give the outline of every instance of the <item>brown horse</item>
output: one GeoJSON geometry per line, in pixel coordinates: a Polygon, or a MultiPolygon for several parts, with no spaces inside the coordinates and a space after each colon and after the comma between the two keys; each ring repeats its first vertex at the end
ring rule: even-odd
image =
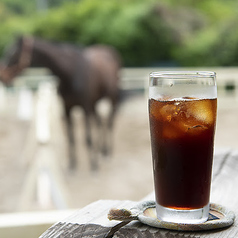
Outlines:
{"type": "Polygon", "coordinates": [[[98,166],[97,157],[95,150],[96,146],[92,139],[91,125],[92,119],[96,121],[98,127],[102,126],[102,121],[100,116],[95,109],[97,103],[101,98],[106,97],[111,101],[111,109],[107,121],[107,131],[104,130],[104,134],[100,136],[100,142],[105,141],[101,147],[101,151],[105,154],[110,153],[111,147],[106,141],[106,137],[112,129],[115,114],[118,102],[119,90],[118,86],[119,80],[119,72],[121,65],[120,57],[117,51],[112,47],[101,45],[97,45],[89,47],[79,47],[69,44],[55,43],[31,37],[21,37],[15,43],[4,57],[5,63],[0,68],[0,78],[3,83],[8,84],[12,82],[15,77],[24,69],[28,67],[45,67],[51,70],[54,75],[59,79],[58,86],[58,90],[63,102],[66,118],[67,132],[69,143],[70,160],[69,164],[70,168],[74,168],[76,164],[75,144],[71,112],[74,106],[80,106],[83,110],[85,116],[86,140],[90,159],[91,169],[95,170],[98,166]]]}

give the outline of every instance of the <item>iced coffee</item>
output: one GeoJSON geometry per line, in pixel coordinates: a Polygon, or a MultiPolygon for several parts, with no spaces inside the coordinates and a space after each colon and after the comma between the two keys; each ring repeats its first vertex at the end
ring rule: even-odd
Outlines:
{"type": "Polygon", "coordinates": [[[211,178],[213,158],[214,136],[216,121],[217,100],[216,93],[215,74],[212,72],[183,72],[170,72],[170,74],[163,73],[162,77],[157,73],[151,74],[151,79],[149,105],[149,112],[154,181],[155,186],[157,217],[162,220],[174,222],[193,223],[200,223],[206,221],[208,217],[210,192],[211,178]]]}

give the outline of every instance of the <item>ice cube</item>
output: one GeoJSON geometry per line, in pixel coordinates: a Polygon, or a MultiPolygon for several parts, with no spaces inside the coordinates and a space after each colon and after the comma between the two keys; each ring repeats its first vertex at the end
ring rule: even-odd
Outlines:
{"type": "Polygon", "coordinates": [[[192,102],[192,103],[189,107],[187,111],[187,116],[191,116],[195,118],[196,118],[196,120],[200,121],[207,124],[212,124],[214,119],[213,111],[212,109],[212,105],[210,101],[208,100],[196,100],[192,102]]]}
{"type": "Polygon", "coordinates": [[[164,120],[169,122],[171,121],[173,117],[175,117],[179,114],[180,110],[180,108],[178,104],[176,103],[172,104],[168,104],[162,107],[160,111],[160,113],[162,117],[164,120]]]}

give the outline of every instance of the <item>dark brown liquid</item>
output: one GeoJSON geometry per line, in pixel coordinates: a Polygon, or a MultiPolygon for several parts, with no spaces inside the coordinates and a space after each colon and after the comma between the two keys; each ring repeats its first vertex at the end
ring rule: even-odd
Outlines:
{"type": "Polygon", "coordinates": [[[216,115],[216,111],[217,99],[168,101],[157,101],[151,98],[149,101],[150,125],[153,163],[156,199],[158,204],[166,207],[180,209],[194,209],[203,207],[209,203],[211,175],[213,156],[214,134],[216,115]]]}

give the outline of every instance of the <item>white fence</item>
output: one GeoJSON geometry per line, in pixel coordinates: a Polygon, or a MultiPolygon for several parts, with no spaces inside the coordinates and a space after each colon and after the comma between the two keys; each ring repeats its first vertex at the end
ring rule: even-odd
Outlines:
{"type": "MultiPolygon", "coordinates": [[[[190,70],[213,71],[217,73],[217,81],[218,87],[225,87],[231,85],[238,87],[238,67],[221,67],[185,68],[152,68],[146,67],[144,68],[123,68],[120,73],[121,82],[120,86],[122,90],[133,89],[142,89],[148,86],[148,82],[149,74],[154,71],[177,70],[185,71],[190,70]]],[[[30,87],[35,88],[39,85],[40,82],[45,81],[56,81],[56,77],[47,69],[43,68],[27,68],[17,79],[14,85],[17,87],[21,87],[26,85],[30,87]]]]}

